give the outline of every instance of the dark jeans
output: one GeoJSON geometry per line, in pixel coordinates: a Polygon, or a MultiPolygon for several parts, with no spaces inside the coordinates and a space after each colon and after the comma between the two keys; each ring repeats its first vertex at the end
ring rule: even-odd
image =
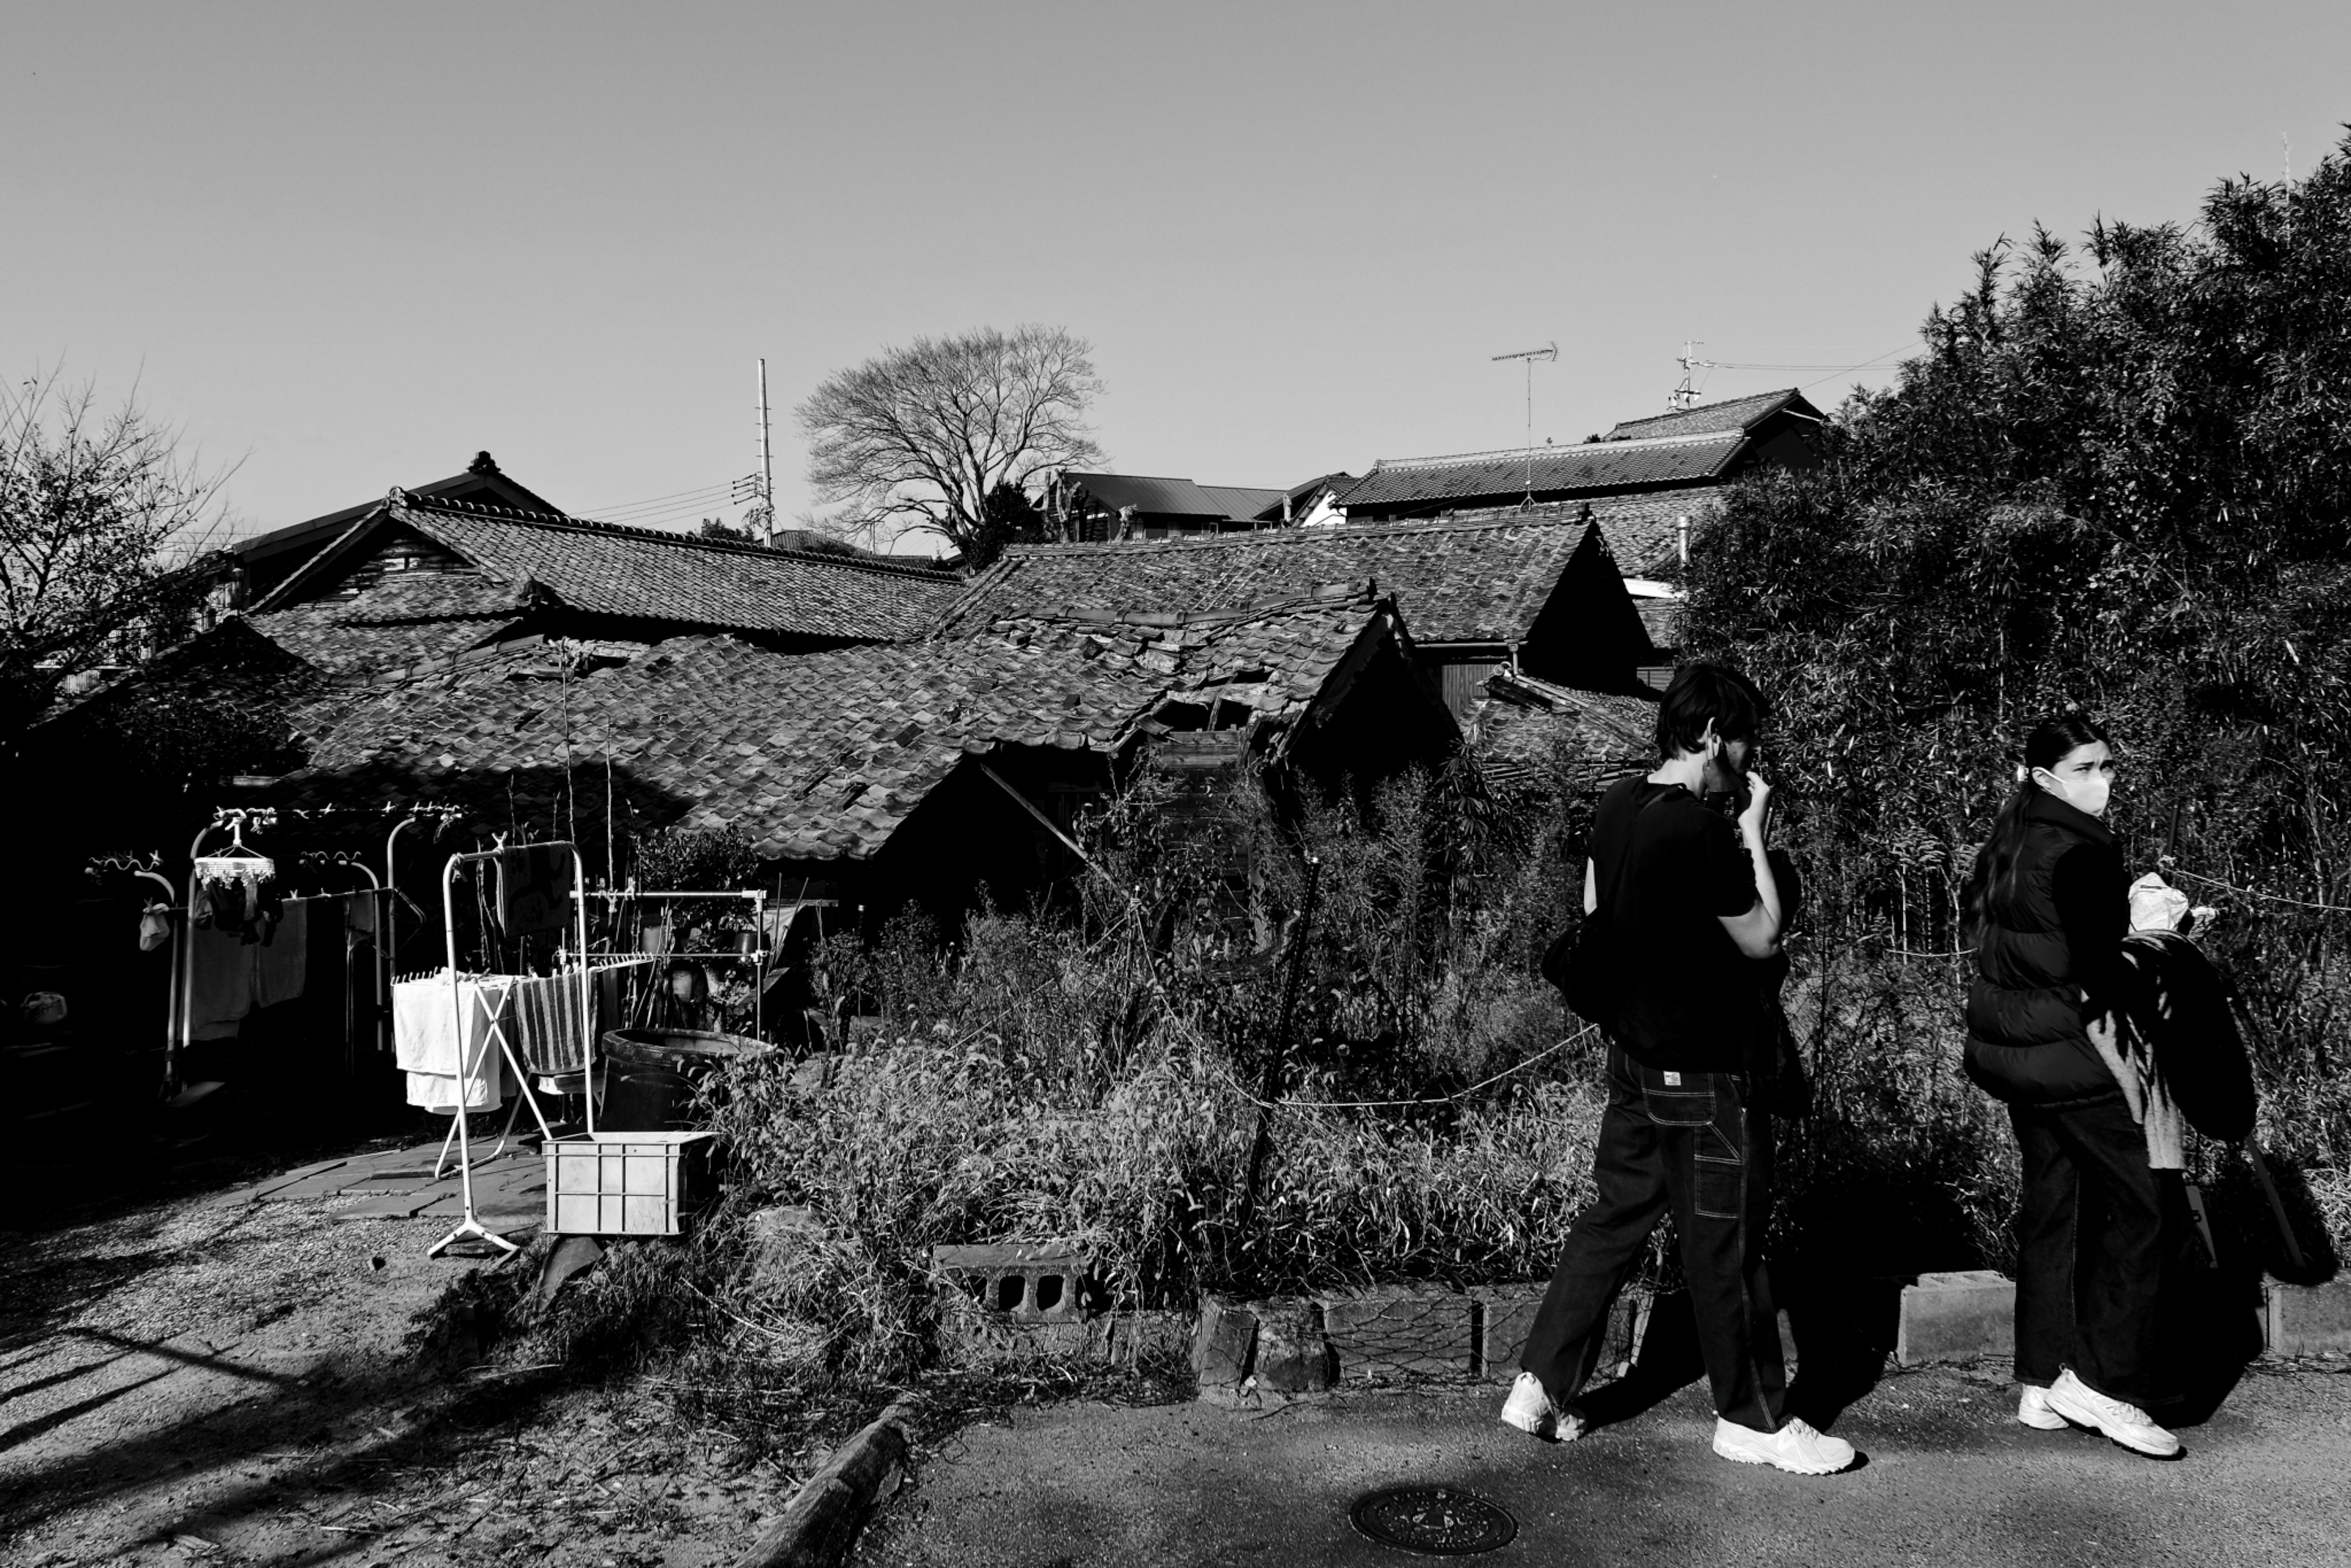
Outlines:
{"type": "Polygon", "coordinates": [[[2177,1249],[2179,1207],[2150,1166],[2143,1131],[2119,1100],[2078,1109],[2045,1110],[2011,1105],[2011,1118],[2023,1159],[2019,1225],[2020,1265],[2015,1313],[2015,1375],[2022,1384],[2046,1387],[2067,1366],[2099,1394],[2143,1406],[2176,1392],[2158,1386],[2158,1301],[2167,1260],[2177,1249]]]}
{"type": "Polygon", "coordinates": [[[1716,1410],[1735,1424],[1771,1433],[1782,1425],[1786,1376],[1762,1245],[1771,1200],[1772,1143],[1768,1113],[1750,1103],[1737,1074],[1683,1072],[1677,1084],[1611,1047],[1607,1062],[1611,1092],[1594,1152],[1595,1198],[1575,1220],[1520,1359],[1562,1406],[1573,1403],[1596,1367],[1611,1303],[1640,1258],[1652,1230],[1670,1207],[1716,1410]]]}

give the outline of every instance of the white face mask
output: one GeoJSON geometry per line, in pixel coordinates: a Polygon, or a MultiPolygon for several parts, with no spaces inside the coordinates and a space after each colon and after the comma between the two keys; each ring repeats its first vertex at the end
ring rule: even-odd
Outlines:
{"type": "Polygon", "coordinates": [[[2070,785],[2046,768],[2034,769],[2034,779],[2041,787],[2091,817],[2102,817],[2109,803],[2112,785],[2111,778],[2104,772],[2095,772],[2070,785]]]}

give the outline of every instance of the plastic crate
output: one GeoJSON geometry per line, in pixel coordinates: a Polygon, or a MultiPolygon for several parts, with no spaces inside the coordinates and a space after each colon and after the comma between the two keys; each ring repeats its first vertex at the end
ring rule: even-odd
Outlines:
{"type": "Polygon", "coordinates": [[[547,1230],[559,1235],[680,1235],[713,1134],[706,1131],[604,1132],[547,1145],[547,1230]]]}

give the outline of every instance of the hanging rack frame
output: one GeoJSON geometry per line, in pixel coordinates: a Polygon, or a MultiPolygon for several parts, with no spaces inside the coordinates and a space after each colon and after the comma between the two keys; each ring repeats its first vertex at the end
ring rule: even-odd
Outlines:
{"type": "MultiPolygon", "coordinates": [[[[457,1052],[454,1135],[457,1141],[464,1214],[458,1225],[427,1249],[427,1257],[436,1256],[461,1238],[477,1238],[509,1254],[520,1249],[517,1244],[489,1229],[477,1218],[471,1178],[471,1152],[465,1098],[468,1016],[467,997],[458,971],[454,888],[460,866],[496,862],[509,851],[502,841],[489,851],[453,853],[444,864],[442,883],[447,967],[457,1052]]],[[[594,1050],[592,1011],[586,963],[587,936],[584,902],[574,900],[580,962],[575,971],[581,1012],[581,1069],[592,1082],[594,1050]]],[[[493,1021],[490,1030],[509,1070],[515,1074],[517,1094],[529,1097],[529,1076],[503,1031],[493,1021]]],[[[582,884],[585,871],[576,846],[567,840],[532,846],[543,850],[559,848],[572,856],[575,889],[582,884]]],[[[594,1095],[583,1094],[585,1124],[591,1139],[594,1133],[594,1095]]],[[[556,1141],[533,1100],[532,1110],[549,1144],[556,1141]]]]}

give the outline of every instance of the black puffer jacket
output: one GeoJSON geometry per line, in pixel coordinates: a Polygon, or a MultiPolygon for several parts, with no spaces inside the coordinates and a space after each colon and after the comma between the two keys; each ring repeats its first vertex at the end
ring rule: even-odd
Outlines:
{"type": "Polygon", "coordinates": [[[2082,995],[2086,988],[2095,1000],[2089,1016],[2097,1016],[2102,992],[2112,984],[2128,917],[2122,863],[2111,833],[2103,823],[2046,791],[2035,789],[2025,805],[2025,831],[2012,876],[1989,893],[1977,942],[1978,975],[1971,986],[1967,1009],[1966,1071],[1978,1086],[2002,1101],[2048,1108],[2085,1105],[2120,1097],[2116,1078],[2088,1040],[2082,995]],[[2094,895],[2095,917],[2084,919],[2080,890],[2105,890],[2094,895]],[[2073,904],[2074,930],[2061,913],[2061,903],[2073,904]],[[2074,892],[2061,898],[2061,882],[2074,892]]]}

